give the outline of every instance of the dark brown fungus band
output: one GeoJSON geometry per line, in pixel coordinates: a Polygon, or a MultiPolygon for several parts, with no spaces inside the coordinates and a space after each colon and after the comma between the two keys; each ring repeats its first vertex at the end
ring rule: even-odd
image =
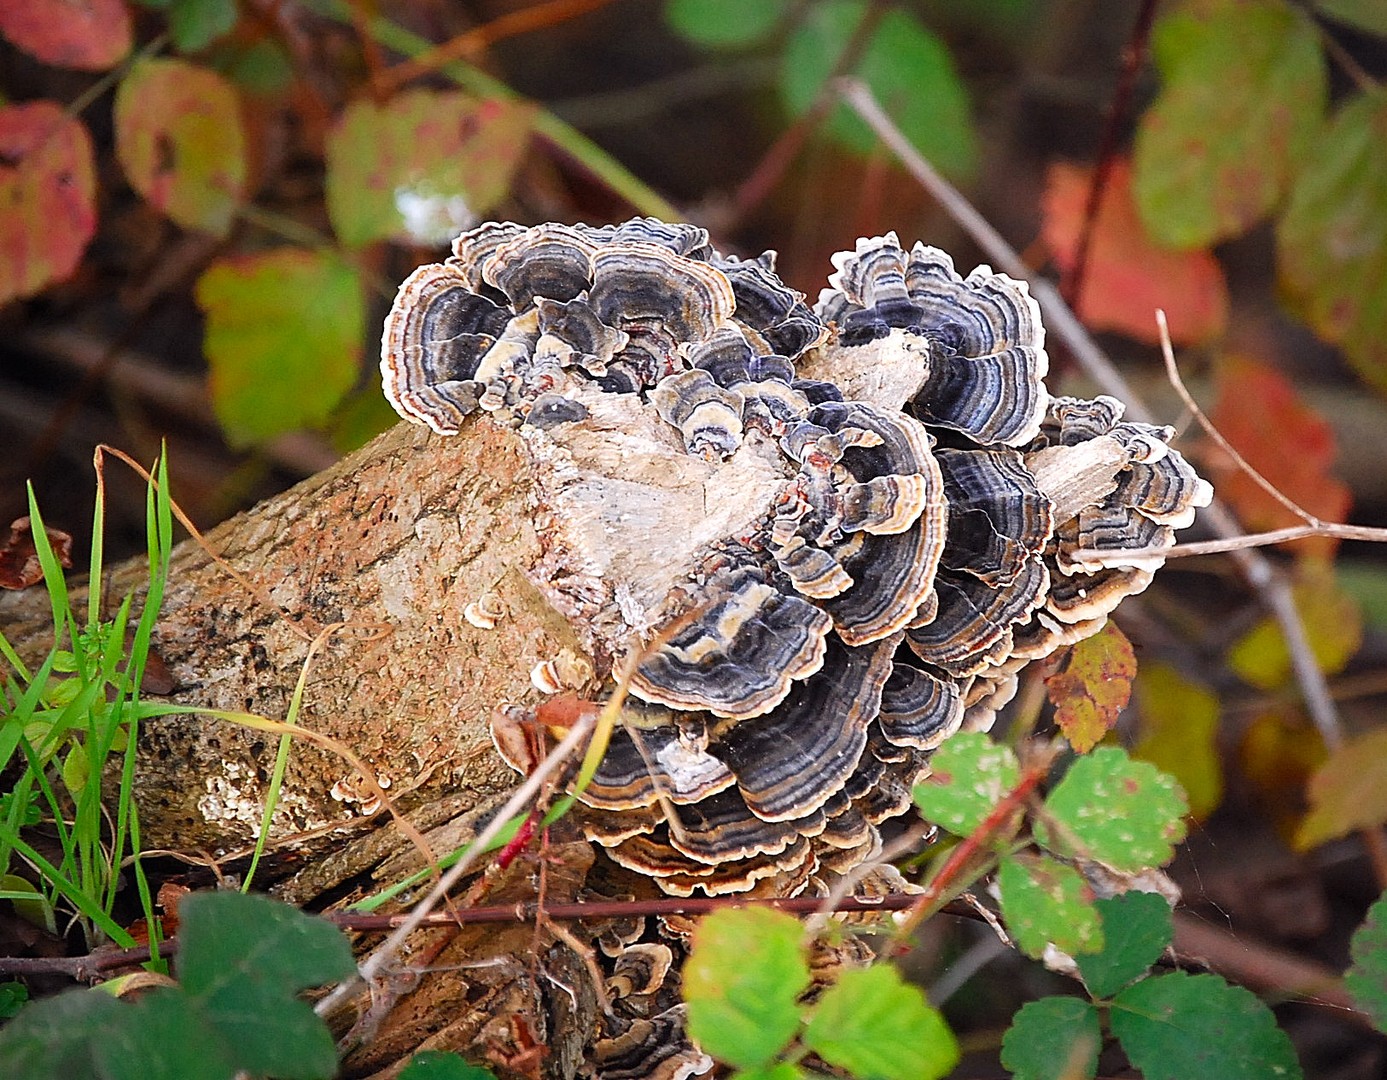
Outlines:
{"type": "MultiPolygon", "coordinates": [[[[930,754],[956,731],[986,729],[1013,695],[1023,666],[1098,631],[1121,598],[1146,586],[1168,547],[1211,491],[1173,447],[1171,429],[1127,422],[1117,400],[1050,397],[1040,312],[1026,285],[983,266],[961,276],[946,253],[919,243],[906,250],[894,234],[864,239],[840,254],[814,309],[776,275],[773,251],[749,260],[716,252],[700,227],[640,218],[614,226],[485,224],[459,237],[447,261],[418,269],[402,286],[383,333],[381,369],[387,397],[403,417],[450,435],[475,411],[516,429],[537,473],[548,469],[536,511],[549,555],[525,573],[564,610],[587,613],[593,655],[618,656],[640,639],[652,643],[631,680],[629,700],[576,817],[615,862],[676,895],[819,893],[881,850],[880,823],[909,810],[911,785],[929,773],[930,754]],[[660,521],[659,534],[608,530],[600,559],[586,558],[594,504],[603,522],[660,521]],[[607,467],[598,499],[562,500],[598,480],[575,481],[583,453],[607,467]]],[[[686,1076],[695,1060],[671,1054],[683,1016],[657,1006],[663,948],[639,945],[640,925],[614,943],[617,1000],[644,1011],[601,1043],[601,1076],[686,1076]]]]}

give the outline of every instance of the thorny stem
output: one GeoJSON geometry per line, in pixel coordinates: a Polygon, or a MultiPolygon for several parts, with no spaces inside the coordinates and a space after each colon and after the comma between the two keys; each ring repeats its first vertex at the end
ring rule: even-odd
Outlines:
{"type": "Polygon", "coordinates": [[[1138,75],[1145,62],[1151,30],[1159,0],[1144,0],[1130,37],[1122,51],[1122,65],[1097,152],[1097,163],[1090,184],[1073,264],[1069,272],[1061,276],[1060,293],[1074,311],[1080,310],[1085,275],[1097,218],[1117,155],[1120,133],[1126,120],[1138,75]]]}
{"type": "MultiPolygon", "coordinates": [[[[1054,287],[1033,275],[1014,250],[980,213],[919,154],[884,112],[867,87],[858,80],[844,79],[838,83],[841,96],[892,150],[921,185],[965,229],[993,263],[1009,275],[1027,282],[1043,313],[1050,332],[1064,341],[1085,374],[1096,382],[1101,390],[1125,402],[1127,415],[1136,421],[1153,422],[1153,414],[1091,337],[1054,287]]],[[[1307,711],[1330,750],[1343,745],[1342,726],[1324,675],[1314,658],[1288,582],[1259,552],[1241,547],[1228,551],[1249,583],[1275,618],[1288,648],[1295,678],[1307,711]]],[[[1202,519],[1217,536],[1227,540],[1243,536],[1239,522],[1227,507],[1215,499],[1202,513],[1202,519]]],[[[1367,843],[1378,879],[1387,887],[1387,845],[1371,839],[1367,843]]]]}

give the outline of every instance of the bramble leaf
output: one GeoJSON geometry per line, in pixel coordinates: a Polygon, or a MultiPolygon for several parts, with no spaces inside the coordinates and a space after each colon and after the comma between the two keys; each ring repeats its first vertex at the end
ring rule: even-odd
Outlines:
{"type": "Polygon", "coordinates": [[[489,1069],[469,1064],[459,1055],[453,1052],[423,1051],[414,1055],[398,1076],[398,1080],[495,1080],[495,1074],[489,1069]]]}
{"type": "MultiPolygon", "coordinates": [[[[965,88],[956,71],[948,48],[907,11],[889,8],[870,39],[854,72],[865,82],[905,136],[943,173],[966,177],[976,168],[977,144],[965,88]]],[[[868,7],[866,0],[828,0],[811,6],[787,43],[781,62],[780,90],[789,112],[797,114],[807,109],[832,71],[868,7]]],[[[878,142],[874,133],[844,105],[837,105],[825,129],[842,144],[859,153],[869,153],[878,142]]]]}
{"type": "Polygon", "coordinates": [[[1350,740],[1334,751],[1312,778],[1308,790],[1310,809],[1296,835],[1295,846],[1303,851],[1359,829],[1375,827],[1387,821],[1387,728],[1378,728],[1350,740]]]}
{"type": "Polygon", "coordinates": [[[183,991],[196,1003],[233,1053],[237,1068],[254,1073],[301,1080],[336,1075],[336,1048],[327,1026],[297,994],[304,989],[349,976],[356,970],[347,938],[332,924],[262,895],[219,892],[191,894],[179,904],[179,950],[176,968],[183,991]]]}
{"type": "Polygon", "coordinates": [[[208,317],[204,347],[210,364],[210,384],[213,406],[230,444],[243,447],[297,428],[322,423],[356,379],[363,345],[365,310],[357,273],[329,253],[283,248],[263,253],[229,257],[213,263],[197,282],[195,296],[208,317]]]}
{"type": "Polygon", "coordinates": [[[1042,847],[1094,859],[1120,872],[1132,873],[1169,862],[1173,854],[1173,845],[1184,838],[1187,806],[1184,794],[1173,779],[1147,763],[1131,760],[1122,749],[1102,746],[1088,756],[1078,758],[1045,801],[1045,815],[1035,822],[1035,835],[1042,847]],[[1059,828],[1053,831],[1047,821],[1053,820],[1059,828]]]}
{"type": "Polygon", "coordinates": [[[232,1080],[238,1074],[234,1056],[194,999],[177,987],[157,987],[142,994],[120,1024],[106,1030],[102,1037],[93,1043],[94,1061],[102,1080],[232,1080]]]}
{"type": "Polygon", "coordinates": [[[507,194],[513,174],[527,147],[534,107],[500,100],[480,100],[463,93],[420,90],[404,92],[382,105],[363,99],[349,105],[327,136],[326,205],[336,233],[346,246],[356,248],[376,240],[392,239],[418,244],[442,244],[489,212],[507,194]]]}
{"type": "MultiPolygon", "coordinates": [[[[1317,665],[1328,674],[1335,674],[1342,670],[1360,646],[1362,639],[1362,619],[1355,598],[1337,585],[1333,564],[1320,560],[1305,560],[1299,565],[1293,596],[1317,665]]],[[[1287,684],[1292,678],[1291,657],[1279,624],[1268,615],[1233,645],[1228,654],[1228,665],[1246,682],[1261,689],[1272,689],[1287,684]]]]}
{"type": "Polygon", "coordinates": [[[1292,5],[1273,0],[1211,0],[1197,8],[1186,6],[1159,21],[1153,35],[1153,54],[1163,79],[1162,91],[1140,121],[1134,148],[1134,192],[1139,213],[1151,235],[1174,248],[1205,247],[1245,231],[1282,201],[1319,128],[1328,89],[1325,65],[1314,22],[1292,5]]]}
{"type": "Polygon", "coordinates": [[[47,65],[91,71],[100,71],[112,67],[129,53],[132,42],[132,20],[123,0],[84,0],[80,4],[64,0],[23,0],[19,2],[0,3],[0,33],[18,47],[47,65]]]}
{"type": "Polygon", "coordinates": [[[1133,757],[1150,763],[1176,779],[1188,796],[1191,815],[1198,820],[1204,819],[1220,804],[1223,788],[1221,757],[1216,744],[1220,715],[1218,698],[1208,689],[1189,680],[1169,664],[1155,663],[1143,666],[1136,683],[1140,719],[1138,740],[1132,752],[1133,757]]]}
{"type": "MultiPolygon", "coordinates": [[[[1085,323],[1095,329],[1116,331],[1152,344],[1160,339],[1154,312],[1159,307],[1166,312],[1171,339],[1175,344],[1201,342],[1219,335],[1227,324],[1228,294],[1223,271],[1211,252],[1203,248],[1177,252],[1154,241],[1138,216],[1131,189],[1132,167],[1126,158],[1115,159],[1092,231],[1082,291],[1076,307],[1085,323]]],[[[1094,170],[1064,163],[1053,163],[1048,170],[1042,202],[1042,237],[1057,265],[1067,273],[1076,264],[1079,240],[1087,217],[1087,203],[1094,170]]]]}
{"type": "Polygon", "coordinates": [[[1387,87],[1350,98],[1316,142],[1313,153],[1300,173],[1277,229],[1278,277],[1311,327],[1324,339],[1341,347],[1361,376],[1379,390],[1387,390],[1387,158],[1380,151],[1387,134],[1387,87]]]}
{"type": "Polygon", "coordinates": [[[800,1023],[797,999],[810,982],[810,973],[802,951],[803,926],[794,917],[764,908],[722,909],[703,918],[694,932],[691,953],[684,971],[684,995],[688,1005],[688,1030],[708,1054],[742,1068],[766,1065],[794,1038],[800,1023]]]}
{"type": "Polygon", "coordinates": [[[739,1070],[731,1076],[731,1080],[806,1080],[807,1074],[796,1064],[789,1062],[782,1061],[767,1065],[739,1070]]]}
{"type": "Polygon", "coordinates": [[[92,1063],[95,1047],[110,1032],[118,1029],[130,1017],[129,1007],[108,994],[95,990],[71,990],[30,1004],[0,1029],[0,1076],[30,1080],[61,1077],[65,1080],[98,1080],[92,1063]]]}
{"type": "Polygon", "coordinates": [[[1098,633],[1070,647],[1061,670],[1045,678],[1047,695],[1055,708],[1055,722],[1075,750],[1082,754],[1092,750],[1113,727],[1128,702],[1137,668],[1135,655],[1131,644],[1115,623],[1109,621],[1098,633]]]}
{"type": "Polygon", "coordinates": [[[1353,935],[1351,943],[1351,965],[1344,978],[1345,985],[1356,1005],[1368,1015],[1379,1029],[1387,1032],[1387,896],[1375,902],[1370,908],[1363,923],[1353,935]]]}
{"type": "Polygon", "coordinates": [[[1077,955],[1075,959],[1088,991],[1096,998],[1109,998],[1143,975],[1161,955],[1173,938],[1173,922],[1170,906],[1163,897],[1155,893],[1132,891],[1109,898],[1097,900],[1096,905],[1103,928],[1104,947],[1100,952],[1077,955]]]}
{"type": "Polygon", "coordinates": [[[714,48],[731,48],[754,44],[767,36],[784,16],[789,6],[786,0],[762,0],[758,3],[748,4],[743,0],[666,0],[665,19],[679,35],[697,44],[714,48]]]}
{"type": "Polygon", "coordinates": [[[228,232],[245,190],[246,170],[244,137],[236,91],[230,83],[215,72],[179,59],[138,60],[121,83],[115,98],[116,153],[134,190],[180,225],[222,236],[228,232]]]}
{"type": "MultiPolygon", "coordinates": [[[[1279,372],[1265,364],[1242,357],[1226,357],[1219,363],[1216,374],[1217,396],[1209,417],[1220,432],[1255,470],[1300,507],[1326,521],[1343,521],[1351,499],[1349,489],[1332,472],[1337,450],[1332,427],[1299,397],[1294,386],[1279,372]]],[[[1226,455],[1211,450],[1207,470],[1221,497],[1234,507],[1247,530],[1258,531],[1302,524],[1301,519],[1266,492],[1226,455]]],[[[1300,554],[1331,554],[1337,543],[1329,538],[1307,538],[1286,546],[1300,554]]]]}
{"type": "Polygon", "coordinates": [[[1028,1003],[1018,1010],[1003,1039],[1000,1063],[1013,1074],[1013,1080],[1086,1080],[1095,1076],[1102,1036],[1098,1012],[1091,1003],[1080,998],[1064,996],[1050,996],[1028,1003]]]}
{"type": "Polygon", "coordinates": [[[806,1027],[803,1042],[826,1061],[857,1076],[893,1080],[934,1080],[949,1073],[960,1059],[958,1043],[938,1012],[929,1005],[920,989],[905,982],[891,964],[880,963],[868,968],[847,970],[822,995],[806,1027]]]}
{"type": "Polygon", "coordinates": [[[0,205],[6,209],[0,215],[0,305],[16,297],[27,296],[73,274],[95,229],[97,219],[92,142],[86,128],[53,101],[36,101],[0,107],[0,205]]]}
{"type": "Polygon", "coordinates": [[[1218,975],[1175,972],[1142,980],[1119,994],[1113,1003],[1109,1022],[1129,1059],[1146,1080],[1267,1080],[1270,1076],[1290,1080],[1303,1076],[1289,1037],[1277,1026],[1274,1015],[1255,995],[1243,988],[1230,985],[1218,975]]]}
{"type": "Polygon", "coordinates": [[[1095,951],[1103,947],[1103,931],[1089,887],[1077,870],[1046,856],[1019,854],[1002,859],[998,869],[997,882],[1005,924],[1021,951],[1035,958],[1042,957],[1048,943],[1070,954],[1095,951]]]}
{"type": "Polygon", "coordinates": [[[1020,771],[1015,754],[1009,747],[995,743],[984,733],[962,732],[948,739],[932,757],[930,776],[913,789],[914,802],[926,819],[958,835],[966,836],[978,828],[998,804],[1018,783],[1020,771]]]}

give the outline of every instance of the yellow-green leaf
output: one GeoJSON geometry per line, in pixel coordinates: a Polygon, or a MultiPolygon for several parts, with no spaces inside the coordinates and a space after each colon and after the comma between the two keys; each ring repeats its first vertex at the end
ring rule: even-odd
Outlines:
{"type": "Polygon", "coordinates": [[[1387,822],[1387,727],[1369,732],[1348,742],[1333,753],[1311,779],[1308,793],[1311,807],[1296,836],[1296,847],[1305,850],[1360,829],[1375,827],[1387,822]]]}
{"type": "Polygon", "coordinates": [[[1137,680],[1140,722],[1138,742],[1132,752],[1135,758],[1149,762],[1178,780],[1188,796],[1191,815],[1197,820],[1205,818],[1220,804],[1223,788],[1222,766],[1216,742],[1219,722],[1218,698],[1208,689],[1187,679],[1171,666],[1158,663],[1144,666],[1137,680]]]}
{"type": "Polygon", "coordinates": [[[423,90],[402,93],[383,105],[361,99],[350,104],[328,134],[326,192],[328,211],[337,235],[348,247],[358,247],[382,238],[418,244],[442,244],[489,212],[508,192],[511,178],[527,147],[534,111],[529,105],[498,100],[480,100],[464,93],[423,90]]]}
{"type": "Polygon", "coordinates": [[[358,274],[330,253],[284,248],[260,254],[229,257],[213,264],[197,282],[196,296],[207,317],[205,348],[209,362],[212,403],[228,439],[235,446],[247,446],[300,427],[322,424],[357,378],[363,344],[365,312],[358,274]]]}
{"type": "Polygon", "coordinates": [[[1114,623],[1108,622],[1100,632],[1072,646],[1061,670],[1045,679],[1048,698],[1055,707],[1055,722],[1076,751],[1087,753],[1114,727],[1120,713],[1129,701],[1133,679],[1136,673],[1136,658],[1131,644],[1114,623]]]}
{"type": "MultiPolygon", "coordinates": [[[[1339,587],[1331,563],[1315,560],[1301,564],[1294,590],[1295,604],[1317,663],[1326,674],[1334,674],[1342,670],[1361,644],[1362,620],[1357,603],[1352,596],[1339,587]]],[[[1246,682],[1261,689],[1273,689],[1287,683],[1292,676],[1291,658],[1279,626],[1269,615],[1235,643],[1228,655],[1229,666],[1246,682]]]]}
{"type": "Polygon", "coordinates": [[[182,226],[219,235],[227,234],[244,193],[246,170],[244,137],[237,94],[232,84],[212,70],[178,59],[146,58],[134,64],[116,91],[114,120],[117,156],[133,188],[154,206],[182,226]]]}

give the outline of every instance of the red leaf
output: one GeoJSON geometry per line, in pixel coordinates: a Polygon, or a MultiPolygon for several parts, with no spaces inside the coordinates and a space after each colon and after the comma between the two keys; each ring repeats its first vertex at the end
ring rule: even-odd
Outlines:
{"type": "MultiPolygon", "coordinates": [[[[1093,229],[1079,310],[1084,322],[1094,329],[1113,330],[1153,344],[1158,338],[1154,312],[1157,307],[1166,310],[1172,340],[1179,344],[1203,341],[1221,334],[1226,322],[1228,305],[1227,287],[1220,267],[1209,250],[1174,251],[1158,246],[1142,226],[1131,194],[1131,162],[1121,158],[1114,162],[1093,229]]],[[[1074,266],[1092,175],[1090,168],[1058,162],[1051,164],[1042,201],[1042,236],[1056,263],[1067,272],[1074,266]]]]}
{"type": "MultiPolygon", "coordinates": [[[[1218,397],[1209,417],[1223,436],[1262,476],[1303,509],[1327,522],[1343,521],[1351,504],[1351,492],[1331,471],[1337,452],[1332,427],[1315,411],[1299,399],[1294,387],[1275,369],[1250,359],[1235,357],[1221,363],[1217,375],[1218,397]]],[[[1261,531],[1301,524],[1301,520],[1267,493],[1227,456],[1216,450],[1209,455],[1208,468],[1220,496],[1237,511],[1248,530],[1261,531]]],[[[1300,554],[1331,554],[1337,545],[1331,537],[1314,537],[1295,542],[1294,549],[1300,554]]]]}
{"type": "Polygon", "coordinates": [[[181,60],[148,58],[135,64],[120,85],[115,102],[116,152],[132,186],[148,201],[180,225],[224,236],[242,197],[246,176],[244,137],[237,95],[232,85],[215,72],[181,60]]]}
{"type": "Polygon", "coordinates": [[[1056,723],[1076,751],[1087,754],[1110,731],[1128,702],[1137,668],[1134,652],[1130,643],[1114,623],[1109,622],[1101,631],[1071,647],[1063,659],[1064,668],[1045,679],[1047,695],[1054,706],[1056,723]]]}
{"type": "Polygon", "coordinates": [[[55,66],[97,71],[109,68],[126,56],[132,45],[131,19],[123,0],[3,0],[0,4],[0,32],[17,46],[43,62],[55,66]]]}
{"type": "MultiPolygon", "coordinates": [[[[30,587],[43,580],[43,573],[35,547],[30,518],[26,516],[16,520],[11,524],[9,537],[0,549],[0,588],[18,590],[30,587]]],[[[72,536],[62,531],[46,526],[45,531],[54,553],[63,567],[71,567],[72,536]]]]}
{"type": "Polygon", "coordinates": [[[5,209],[0,215],[0,303],[35,292],[72,274],[96,226],[92,142],[83,124],[71,118],[53,101],[37,101],[0,109],[0,205],[5,209]]]}

